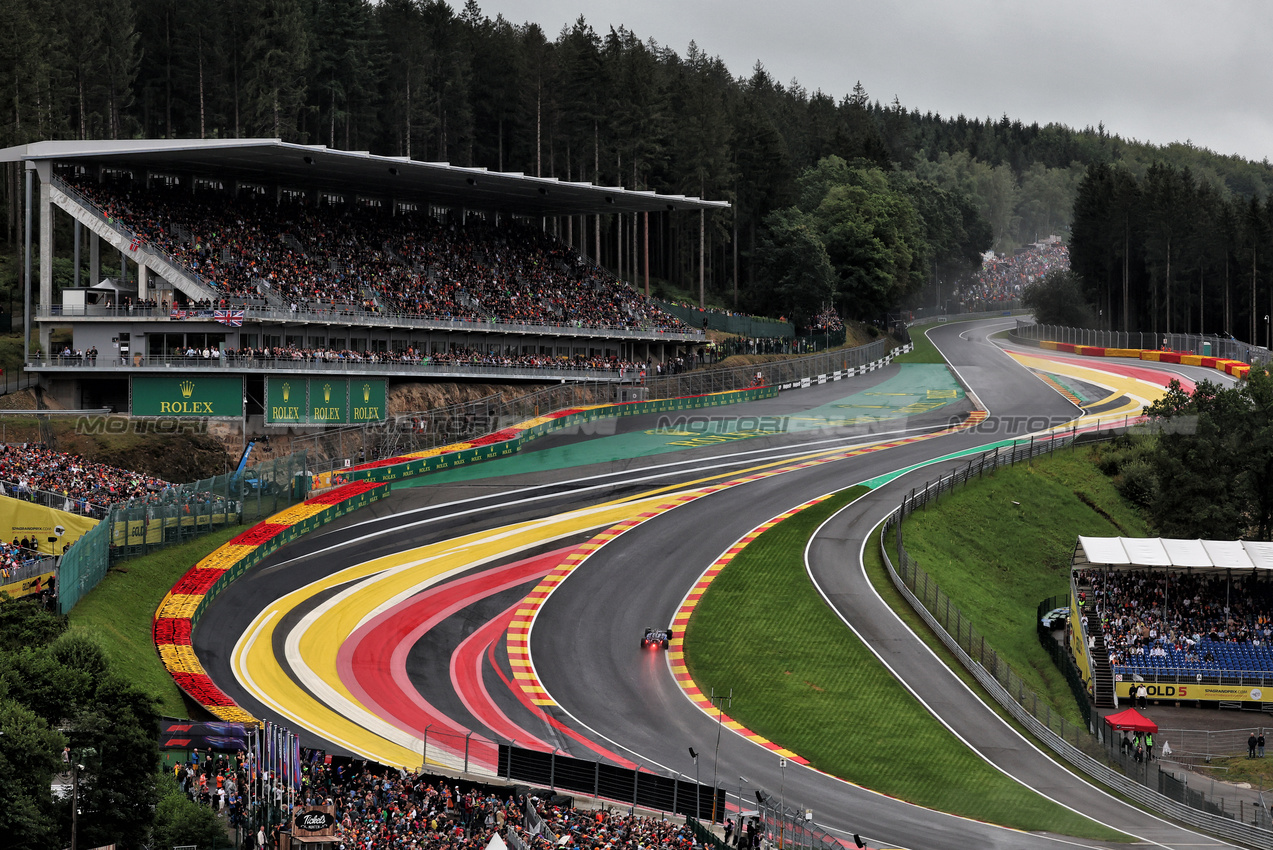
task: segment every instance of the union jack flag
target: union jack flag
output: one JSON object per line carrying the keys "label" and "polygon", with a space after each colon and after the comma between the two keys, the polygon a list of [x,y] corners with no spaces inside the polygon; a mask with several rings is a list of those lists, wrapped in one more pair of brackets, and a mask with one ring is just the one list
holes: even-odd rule
{"label": "union jack flag", "polygon": [[245,314],[245,310],[215,310],[213,316],[215,321],[231,327],[242,327]]}

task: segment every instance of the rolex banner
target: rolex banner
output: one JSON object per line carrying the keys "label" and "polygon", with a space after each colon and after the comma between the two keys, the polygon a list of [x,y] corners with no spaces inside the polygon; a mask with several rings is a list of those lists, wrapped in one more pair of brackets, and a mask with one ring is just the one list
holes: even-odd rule
{"label": "rolex banner", "polygon": [[306,425],[351,424],[382,421],[386,418],[386,381],[382,379],[287,376],[266,376],[265,422],[272,425]]}
{"label": "rolex banner", "polygon": [[130,384],[130,409],[133,416],[152,417],[193,417],[238,418],[244,415],[244,389],[242,376],[212,376],[195,373],[187,376],[132,376]]}
{"label": "rolex banner", "polygon": [[265,421],[269,424],[306,424],[308,420],[308,387],[306,379],[292,376],[266,376],[266,400]]}
{"label": "rolex banner", "polygon": [[349,379],[349,394],[350,424],[373,421],[380,421],[386,419],[386,380]]}

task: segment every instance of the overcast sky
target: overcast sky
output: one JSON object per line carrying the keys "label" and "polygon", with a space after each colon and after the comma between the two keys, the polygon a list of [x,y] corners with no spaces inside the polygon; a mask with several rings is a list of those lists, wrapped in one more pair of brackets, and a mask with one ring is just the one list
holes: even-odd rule
{"label": "overcast sky", "polygon": [[514,23],[537,22],[551,38],[582,14],[600,35],[622,24],[645,41],[652,38],[683,56],[691,39],[707,54],[721,57],[735,77],[748,75],[757,60],[781,83],[797,80],[810,92],[820,89],[839,99],[860,80],[871,98],[888,103],[896,95],[904,107],[954,116],[1020,118],[1023,122],[1060,123],[1079,129],[1100,124],[1124,138],[1162,144],[1186,140],[1215,151],[1260,160],[1273,155],[1273,3],[1266,0],[1058,0],[1050,3],[998,0],[637,0],[478,0],[484,13],[493,19],[498,13]]}

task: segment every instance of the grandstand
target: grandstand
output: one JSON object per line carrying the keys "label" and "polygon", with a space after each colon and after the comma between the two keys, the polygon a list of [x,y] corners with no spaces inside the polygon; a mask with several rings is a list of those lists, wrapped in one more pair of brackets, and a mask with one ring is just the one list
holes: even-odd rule
{"label": "grandstand", "polygon": [[[702,329],[691,327],[586,256],[618,256],[620,246],[602,240],[603,221],[623,220],[625,268],[643,267],[648,285],[649,255],[637,260],[631,224],[662,228],[668,216],[727,208],[727,203],[280,142],[274,139],[227,140],[46,141],[0,150],[0,162],[25,162],[36,222],[25,232],[28,256],[38,231],[39,281],[26,292],[41,341],[26,354],[27,371],[38,374],[47,397],[68,408],[110,408],[155,416],[158,409],[134,407],[135,398],[174,392],[169,378],[210,375],[240,380],[241,393],[222,380],[214,410],[193,391],[163,413],[265,418],[265,374],[295,374],[295,385],[351,397],[370,375],[390,381],[452,380],[633,382],[656,364],[692,353],[706,341]],[[54,296],[52,273],[55,233],[66,218],[72,223],[75,284]],[[70,342],[50,343],[54,329],[70,330]],[[103,266],[120,270],[107,278]]]}
{"label": "grandstand", "polygon": [[1115,696],[1126,700],[1142,682],[1151,700],[1186,700],[1262,708],[1273,704],[1273,626],[1273,544],[1263,542],[1079,537],[1072,561],[1072,624],[1070,644],[1099,705],[1113,705]]}

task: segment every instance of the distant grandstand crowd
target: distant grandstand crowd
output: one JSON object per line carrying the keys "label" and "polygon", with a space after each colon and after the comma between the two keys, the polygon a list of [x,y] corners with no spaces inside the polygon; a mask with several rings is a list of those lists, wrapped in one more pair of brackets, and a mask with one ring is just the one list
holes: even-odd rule
{"label": "distant grandstand crowd", "polygon": [[1022,297],[1025,287],[1053,271],[1070,269],[1068,247],[1059,241],[1032,245],[1010,256],[996,256],[984,261],[981,269],[963,289],[961,294],[966,312],[978,312],[999,309],[1006,303],[1018,300]]}
{"label": "distant grandstand crowd", "polygon": [[1273,671],[1273,583],[1248,576],[1232,579],[1222,574],[1110,570],[1080,572],[1079,587],[1090,586],[1090,604],[1096,604],[1111,664],[1117,668],[1184,668],[1191,671],[1224,670]]}
{"label": "distant grandstand crowd", "polygon": [[13,578],[16,570],[40,560],[40,553],[35,549],[34,542],[27,539],[19,539],[15,537],[12,543],[0,542],[0,585]]}
{"label": "distant grandstand crowd", "polygon": [[62,503],[49,506],[99,518],[105,506],[152,500],[172,486],[169,482],[140,473],[86,460],[80,457],[50,449],[42,443],[0,444],[0,495],[35,501],[39,491],[61,497]]}
{"label": "distant grandstand crowd", "polygon": [[[452,344],[446,351],[429,353],[410,347],[389,351],[352,351],[347,349],[299,348],[295,347],[247,348],[227,351],[227,360],[269,366],[279,362],[314,362],[393,363],[424,366],[435,365],[463,365],[510,368],[583,370],[622,372],[644,369],[645,365],[617,357],[553,356],[474,348]],[[202,354],[192,349],[186,352],[186,357],[198,357]]]}
{"label": "distant grandstand crowd", "polygon": [[[352,850],[438,850],[454,848],[485,849],[493,836],[498,834],[510,848],[608,848],[612,850],[690,850],[697,844],[689,828],[671,821],[631,815],[577,809],[560,798],[550,800],[357,763],[332,765],[313,757],[303,770],[299,797],[290,799],[294,811],[325,805],[334,806],[336,846]],[[253,789],[259,790],[262,782],[252,775],[251,762],[243,753],[233,757],[219,754],[176,767],[177,780],[190,797],[224,814],[232,827],[252,827]],[[267,778],[265,785],[266,802],[286,809],[290,796]],[[260,831],[266,848],[279,848],[285,827],[281,824]],[[758,837],[754,830],[745,837]]]}
{"label": "distant grandstand crowd", "polygon": [[475,218],[466,224],[444,223],[428,215],[403,211],[393,216],[378,208],[318,205],[303,197],[271,197],[158,187],[144,190],[139,184],[109,179],[102,183],[80,177],[70,182],[108,218],[212,284],[229,301],[261,298],[308,309],[342,309],[433,319],[617,329],[690,330],[685,324],[630,287],[586,262],[575,252],[534,227],[503,218],[498,226]]}

